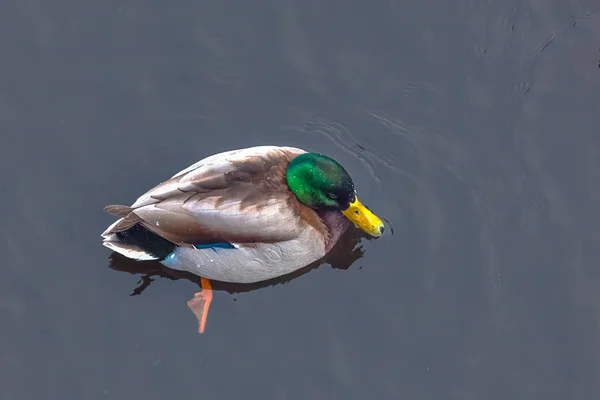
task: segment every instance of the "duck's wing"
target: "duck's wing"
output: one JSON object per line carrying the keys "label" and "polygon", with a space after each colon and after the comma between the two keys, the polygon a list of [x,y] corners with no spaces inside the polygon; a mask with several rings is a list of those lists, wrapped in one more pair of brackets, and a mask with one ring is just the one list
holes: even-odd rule
{"label": "duck's wing", "polygon": [[104,237],[126,230],[139,223],[152,232],[180,246],[189,246],[221,242],[250,244],[260,242],[270,243],[286,241],[295,238],[309,224],[320,230],[326,230],[315,212],[299,203],[288,187],[285,176],[289,161],[305,151],[289,147],[262,146],[222,153],[207,158],[187,168],[139,197],[131,207],[121,206],[108,206],[105,211],[122,217],[103,233]]}

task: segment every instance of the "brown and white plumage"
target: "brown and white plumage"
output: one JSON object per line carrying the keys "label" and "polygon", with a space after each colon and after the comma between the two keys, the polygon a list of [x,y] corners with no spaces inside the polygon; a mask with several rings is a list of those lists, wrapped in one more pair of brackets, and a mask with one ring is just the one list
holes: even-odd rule
{"label": "brown and white plumage", "polygon": [[[208,157],[185,169],[141,196],[130,206],[107,206],[106,211],[120,218],[102,233],[104,246],[131,258],[140,260],[159,259],[166,267],[188,271],[205,278],[228,282],[247,283],[270,279],[299,269],[323,257],[334,245],[351,223],[339,210],[314,210],[299,202],[286,183],[286,168],[292,159],[306,151],[290,147],[260,146],[225,152]],[[136,230],[144,235],[161,238],[162,242],[172,244],[173,251],[161,259],[150,247],[140,245],[140,240],[128,241],[126,236]]]}

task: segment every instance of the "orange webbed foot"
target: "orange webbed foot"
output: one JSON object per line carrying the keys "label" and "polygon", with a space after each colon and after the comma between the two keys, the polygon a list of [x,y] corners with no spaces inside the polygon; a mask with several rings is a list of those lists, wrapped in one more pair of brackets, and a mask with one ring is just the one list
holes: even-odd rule
{"label": "orange webbed foot", "polygon": [[200,278],[201,283],[202,291],[194,294],[194,298],[188,301],[187,304],[197,318],[199,322],[199,327],[198,332],[203,333],[205,329],[209,308],[213,298],[213,294],[211,285],[208,279],[204,278]]}

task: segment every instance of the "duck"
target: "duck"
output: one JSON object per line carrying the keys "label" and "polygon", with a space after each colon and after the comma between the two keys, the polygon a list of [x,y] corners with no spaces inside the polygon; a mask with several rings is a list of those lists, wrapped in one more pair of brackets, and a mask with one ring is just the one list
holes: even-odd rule
{"label": "duck", "polygon": [[385,227],[381,219],[359,201],[354,183],[346,169],[338,162],[327,155],[287,146],[255,146],[247,148],[226,151],[206,157],[184,169],[140,196],[129,206],[117,204],[107,205],[103,210],[117,218],[102,234],[102,244],[113,251],[136,261],[154,260],[170,269],[189,272],[199,277],[201,289],[188,304],[199,318],[199,333],[204,332],[212,295],[211,280],[232,283],[253,283],[267,280],[291,273],[324,257],[352,224],[376,239],[384,233]]}

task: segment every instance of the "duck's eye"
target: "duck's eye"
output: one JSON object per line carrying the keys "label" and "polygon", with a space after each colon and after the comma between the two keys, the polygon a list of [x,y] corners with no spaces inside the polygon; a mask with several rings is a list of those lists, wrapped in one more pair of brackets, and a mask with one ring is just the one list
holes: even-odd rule
{"label": "duck's eye", "polygon": [[327,193],[327,197],[334,200],[338,198],[338,196],[333,193]]}

